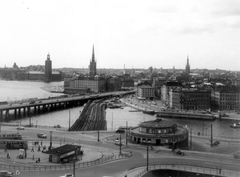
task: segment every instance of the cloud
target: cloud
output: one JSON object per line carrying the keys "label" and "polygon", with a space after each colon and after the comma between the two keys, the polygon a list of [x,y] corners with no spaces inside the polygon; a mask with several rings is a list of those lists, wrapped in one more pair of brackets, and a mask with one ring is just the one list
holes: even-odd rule
{"label": "cloud", "polygon": [[240,18],[240,1],[238,0],[220,0],[216,1],[213,5],[214,9],[213,7],[212,13],[215,15],[222,16],[239,16]]}
{"label": "cloud", "polygon": [[182,34],[196,34],[209,33],[213,33],[214,31],[214,29],[210,26],[194,27],[190,26],[186,26],[180,29],[175,30],[175,32]]}

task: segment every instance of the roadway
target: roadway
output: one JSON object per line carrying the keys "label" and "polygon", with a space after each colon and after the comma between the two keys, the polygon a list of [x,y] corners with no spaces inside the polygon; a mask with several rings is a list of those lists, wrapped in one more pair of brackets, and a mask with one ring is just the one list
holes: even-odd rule
{"label": "roadway", "polygon": [[[154,147],[154,150],[149,150],[149,160],[150,164],[154,163],[183,164],[187,164],[199,166],[204,166],[216,168],[221,168],[237,172],[239,173],[240,166],[239,159],[234,159],[231,152],[228,154],[214,154],[212,148],[208,146],[207,152],[191,151],[184,151],[186,156],[182,156],[174,155],[170,150]],[[118,177],[131,167],[146,164],[146,146],[142,145],[138,145],[129,143],[128,147],[124,146],[122,147],[122,151],[130,151],[134,154],[130,159],[124,160],[120,160],[113,162],[92,167],[89,167],[80,169],[76,169],[76,176],[81,177],[111,176]],[[81,138],[81,145],[88,145],[95,146],[96,148],[100,147],[108,149],[111,149],[115,151],[119,150],[119,146],[116,145],[107,141],[97,142],[97,132],[71,132],[59,131],[55,130],[57,131],[53,131],[53,140],[57,142],[64,137],[65,142],[78,143]],[[72,172],[72,169],[67,171],[36,172],[23,172],[18,176],[31,177],[29,176],[40,177],[57,177],[62,175],[68,172]],[[44,133],[49,135],[49,130],[40,130],[32,128],[27,128],[21,132],[26,139],[31,140],[38,140],[36,134],[40,131]],[[107,137],[115,137],[119,136],[112,132],[100,132],[100,139],[102,140]],[[227,143],[225,148],[226,152],[232,147],[236,143],[230,144]],[[197,136],[195,140],[194,138],[193,146],[198,146],[194,142],[198,142]],[[16,131],[16,129],[12,128],[11,131]],[[240,151],[239,148],[234,151]],[[205,140],[205,145],[208,140]],[[198,143],[203,144],[203,141]],[[49,142],[49,139],[45,140]],[[123,142],[125,141],[123,138]],[[196,149],[198,147],[194,147]]]}

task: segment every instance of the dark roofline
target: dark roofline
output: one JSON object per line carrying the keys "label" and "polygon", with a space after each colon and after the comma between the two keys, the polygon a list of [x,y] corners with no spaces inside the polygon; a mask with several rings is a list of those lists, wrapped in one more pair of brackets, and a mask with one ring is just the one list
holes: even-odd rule
{"label": "dark roofline", "polygon": [[80,147],[82,146],[75,145],[67,144],[62,146],[61,146],[57,148],[55,148],[45,152],[44,153],[53,155],[57,155],[57,156],[73,151],[79,148]]}

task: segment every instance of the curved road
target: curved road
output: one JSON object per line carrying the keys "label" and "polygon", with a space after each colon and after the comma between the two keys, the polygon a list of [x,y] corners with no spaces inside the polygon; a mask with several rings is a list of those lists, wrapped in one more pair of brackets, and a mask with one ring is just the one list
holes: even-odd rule
{"label": "curved road", "polygon": [[[229,170],[235,171],[239,173],[240,165],[240,160],[234,159],[230,156],[224,155],[219,155],[199,153],[195,153],[191,151],[185,151],[186,156],[181,156],[173,155],[172,151],[162,150],[149,150],[149,159],[150,163],[164,163],[189,164],[199,166],[205,166],[217,168],[223,168]],[[146,146],[130,145],[127,147],[122,147],[122,151],[131,151],[134,155],[129,159],[116,161],[101,165],[92,167],[88,167],[83,169],[76,169],[76,177],[93,177],[112,176],[117,177],[125,171],[134,166],[146,164]],[[89,133],[73,132],[53,131],[53,140],[58,141],[64,137],[67,142],[74,142],[78,143],[80,138],[82,146],[83,144],[90,145],[98,147],[104,147],[116,150],[120,147],[112,143],[104,142],[97,142],[97,133]],[[41,172],[21,172],[20,177],[44,177],[58,177],[68,172],[72,172],[72,170],[68,171],[63,171]],[[42,130],[31,128],[27,128],[26,130],[20,131],[26,139],[33,140],[37,138],[36,134],[40,131],[49,135],[49,130]],[[115,133],[101,133],[99,138],[103,139],[105,137],[110,136]],[[15,127],[11,128],[8,128],[8,131],[16,131]],[[3,130],[6,127],[2,127]],[[49,141],[49,139],[46,140]]]}

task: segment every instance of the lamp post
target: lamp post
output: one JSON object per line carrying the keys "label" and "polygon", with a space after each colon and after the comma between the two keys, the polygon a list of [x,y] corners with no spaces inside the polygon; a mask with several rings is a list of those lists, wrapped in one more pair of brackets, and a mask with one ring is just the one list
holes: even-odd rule
{"label": "lamp post", "polygon": [[120,152],[119,152],[121,156],[121,149],[122,144],[121,139],[121,131],[120,133],[120,144],[119,145],[120,149],[119,150]]}
{"label": "lamp post", "polygon": [[71,110],[69,110],[69,127],[68,131],[70,131],[70,127],[71,119]]}
{"label": "lamp post", "polygon": [[149,143],[152,141],[148,140],[147,141],[147,172],[149,170],[148,165],[149,167]]}
{"label": "lamp post", "polygon": [[53,149],[52,148],[52,132],[54,131],[50,131],[50,143],[49,150]]}

